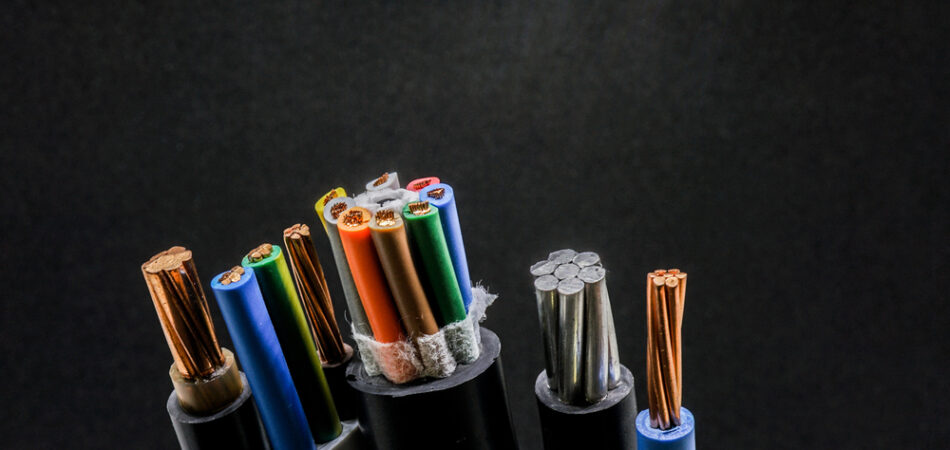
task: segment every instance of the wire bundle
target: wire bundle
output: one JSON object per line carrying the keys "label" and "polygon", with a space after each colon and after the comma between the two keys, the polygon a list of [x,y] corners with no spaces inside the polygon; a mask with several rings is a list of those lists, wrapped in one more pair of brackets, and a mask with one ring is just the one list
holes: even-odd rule
{"label": "wire bundle", "polygon": [[[242,408],[253,389],[264,428],[275,448],[310,448],[338,437],[343,430],[323,368],[341,368],[354,352],[343,342],[323,269],[313,244],[310,226],[297,224],[283,230],[283,247],[268,242],[250,249],[240,264],[214,277],[210,283],[247,376],[248,390],[232,353],[218,345],[208,307],[189,251],[179,246],[157,254],[141,267],[174,360],[170,373],[181,408],[187,413],[214,418],[219,413],[258,423],[255,407]],[[354,334],[367,372],[400,384],[423,376],[448,377],[459,365],[474,362],[480,354],[477,323],[495,297],[471,285],[452,188],[433,176],[412,181],[413,190],[400,188],[397,174],[391,171],[365,184],[366,191],[350,199],[343,188],[332,189],[314,205],[329,239],[343,288]],[[255,436],[249,429],[242,440],[253,443]]]}
{"label": "wire bundle", "polygon": [[609,390],[620,385],[621,372],[616,337],[605,277],[607,271],[601,266],[599,255],[593,252],[578,253],[569,249],[551,252],[548,259],[532,265],[530,271],[533,276],[545,355],[545,369],[549,388],[556,393],[562,402],[574,405],[581,405],[595,403],[605,398]]}
{"label": "wire bundle", "polygon": [[650,421],[652,427],[663,431],[681,425],[682,377],[682,344],[681,333],[687,281],[687,274],[676,269],[658,270],[647,274],[647,323],[648,327],[647,354],[647,386]]}
{"label": "wire bundle", "polygon": [[[381,374],[394,383],[402,383],[425,376],[443,377],[453,374],[458,363],[469,363],[478,358],[477,318],[470,314],[472,301],[477,294],[488,300],[483,290],[472,290],[454,196],[450,187],[435,177],[420,178],[409,183],[418,192],[400,188],[397,172],[388,172],[365,184],[366,192],[347,198],[344,188],[335,188],[316,202],[315,209],[324,222],[346,297],[354,335],[367,372],[372,376]],[[484,311],[484,305],[475,310]]]}

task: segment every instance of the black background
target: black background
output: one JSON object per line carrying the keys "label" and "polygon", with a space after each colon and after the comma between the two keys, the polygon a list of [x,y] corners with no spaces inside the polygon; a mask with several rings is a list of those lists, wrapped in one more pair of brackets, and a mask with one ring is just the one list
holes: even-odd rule
{"label": "black background", "polygon": [[[704,448],[935,447],[950,439],[947,374],[948,280],[948,24],[946,6],[890,2],[810,6],[796,3],[636,1],[623,6],[602,2],[442,2],[419,6],[384,3],[169,2],[38,5],[16,1],[2,6],[2,121],[2,354],[0,439],[4,448],[171,448],[176,442],[164,408],[171,359],[139,270],[141,262],[174,243],[192,248],[204,283],[262,241],[278,242],[282,228],[301,221],[315,224],[312,202],[332,186],[356,187],[387,169],[397,169],[402,180],[436,174],[455,186],[473,276],[501,295],[485,324],[500,335],[517,436],[525,448],[540,447],[532,385],[543,361],[528,265],[560,247],[599,251],[606,264],[624,364],[634,371],[640,408],[644,404],[644,273],[675,265],[691,274],[684,329],[684,403],[698,418],[698,440]],[[316,239],[325,267],[334,274],[327,242]],[[231,345],[212,299],[221,340]],[[337,303],[343,306],[337,278],[330,276]]]}

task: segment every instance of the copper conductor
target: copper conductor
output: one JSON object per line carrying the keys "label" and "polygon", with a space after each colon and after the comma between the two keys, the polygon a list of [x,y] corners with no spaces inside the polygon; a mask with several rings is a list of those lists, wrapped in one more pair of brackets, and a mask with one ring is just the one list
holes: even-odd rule
{"label": "copper conductor", "polygon": [[323,206],[325,206],[332,200],[338,196],[337,191],[338,190],[333,190],[324,196],[322,200]]}
{"label": "copper conductor", "polygon": [[429,191],[427,194],[428,197],[436,199],[442,199],[445,193],[445,189],[443,188],[439,188]]}
{"label": "copper conductor", "polygon": [[273,250],[272,244],[264,243],[250,251],[247,256],[250,262],[257,262],[262,260],[270,256]]}
{"label": "copper conductor", "polygon": [[240,280],[245,272],[244,268],[240,266],[234,266],[227,272],[222,275],[219,279],[219,283],[223,285],[228,285],[232,283],[240,281]]}
{"label": "copper conductor", "polygon": [[382,175],[373,182],[373,187],[377,187],[387,182],[388,178],[388,173],[383,173]]}
{"label": "copper conductor", "polygon": [[283,235],[287,259],[292,270],[294,279],[312,336],[318,347],[321,360],[325,363],[334,364],[342,363],[346,357],[346,350],[336,321],[331,299],[322,267],[311,238],[309,226],[302,224],[296,224],[284,230]]}
{"label": "copper conductor", "polygon": [[408,204],[408,208],[413,215],[422,215],[427,214],[430,210],[430,204],[426,200],[421,202],[413,202]]}
{"label": "copper conductor", "polygon": [[396,218],[393,210],[389,209],[381,209],[376,212],[375,217],[376,223],[381,227],[391,227],[397,224]]}
{"label": "copper conductor", "polygon": [[417,191],[422,189],[426,187],[432,183],[432,179],[426,179],[419,181],[415,182],[412,186],[412,190],[416,190]]}
{"label": "copper conductor", "polygon": [[647,360],[647,389],[651,426],[664,430],[680,425],[680,409],[682,398],[682,350],[681,331],[687,274],[676,269],[657,270],[647,275],[647,323],[648,327]]}
{"label": "copper conductor", "polygon": [[154,256],[142,265],[141,269],[149,290],[177,369],[183,378],[190,380],[210,376],[224,364],[225,360],[216,338],[206,299],[192,257],[191,251],[179,246],[175,246]]}
{"label": "copper conductor", "polygon": [[331,208],[331,214],[334,219],[338,219],[340,214],[347,209],[347,205],[343,202],[341,202],[334,204]]}
{"label": "copper conductor", "polygon": [[362,209],[350,208],[340,221],[344,226],[351,227],[357,227],[361,225],[367,221]]}
{"label": "copper conductor", "polygon": [[284,230],[284,236],[288,236],[295,239],[298,239],[302,236],[310,236],[310,229],[308,225],[304,224],[296,224]]}

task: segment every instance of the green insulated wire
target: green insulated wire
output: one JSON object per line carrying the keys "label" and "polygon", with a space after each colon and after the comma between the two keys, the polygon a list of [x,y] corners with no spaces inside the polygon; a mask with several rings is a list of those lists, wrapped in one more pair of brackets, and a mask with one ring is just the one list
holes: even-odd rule
{"label": "green insulated wire", "polygon": [[250,252],[242,261],[242,266],[253,268],[256,275],[265,304],[274,326],[283,353],[314,438],[319,443],[330,441],[343,431],[321,364],[318,351],[312,337],[287,264],[280,247],[276,245],[263,244]]}
{"label": "green insulated wire", "polygon": [[406,205],[403,210],[403,216],[410,231],[419,256],[422,260],[428,282],[437,304],[440,327],[466,319],[466,314],[464,304],[442,228],[438,209],[427,202],[414,202]]}

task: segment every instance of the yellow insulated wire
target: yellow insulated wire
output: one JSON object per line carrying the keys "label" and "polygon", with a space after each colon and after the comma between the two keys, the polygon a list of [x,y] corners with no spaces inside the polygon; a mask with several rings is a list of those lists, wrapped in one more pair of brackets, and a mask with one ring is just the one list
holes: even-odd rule
{"label": "yellow insulated wire", "polygon": [[342,197],[346,197],[346,192],[343,187],[338,187],[331,190],[325,194],[315,203],[314,207],[318,217],[320,220],[325,230],[327,226],[323,212],[326,205],[328,203],[335,198]]}

